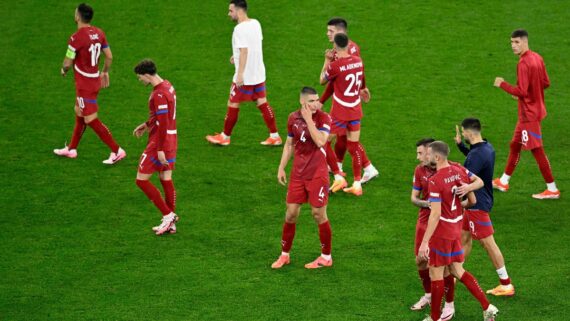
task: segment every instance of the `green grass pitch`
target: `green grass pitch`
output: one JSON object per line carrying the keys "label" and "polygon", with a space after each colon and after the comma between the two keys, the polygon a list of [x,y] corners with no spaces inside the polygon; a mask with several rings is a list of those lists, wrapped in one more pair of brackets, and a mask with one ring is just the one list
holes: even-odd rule
{"label": "green grass pitch", "polygon": [[[570,71],[568,29],[570,3],[563,1],[314,1],[250,1],[250,15],[262,22],[269,102],[274,107],[282,136],[287,115],[298,107],[298,91],[303,85],[317,86],[324,51],[329,45],[325,35],[327,19],[341,15],[349,21],[349,35],[360,45],[373,101],[366,106],[361,139],[369,155],[382,174],[368,185],[362,198],[334,194],[329,201],[329,214],[333,230],[334,268],[308,272],[302,266],[319,254],[318,232],[307,207],[303,208],[292,253],[292,265],[275,272],[269,266],[279,253],[286,190],[275,180],[282,148],[265,148],[258,143],[267,136],[260,112],[252,105],[244,105],[229,148],[210,147],[203,136],[221,130],[233,68],[230,64],[232,23],[227,17],[227,1],[92,1],[95,12],[93,24],[105,30],[114,54],[110,88],[99,93],[100,115],[129,156],[113,168],[100,164],[109,152],[89,128],[84,136],[76,160],[56,158],[51,151],[70,139],[73,123],[73,77],[62,79],[59,72],[69,36],[74,32],[73,13],[77,1],[6,1],[0,11],[0,151],[2,184],[0,226],[0,320],[421,320],[424,315],[407,309],[422,293],[413,258],[413,238],[417,211],[409,201],[415,158],[415,140],[429,135],[452,143],[455,125],[468,115],[481,118],[485,135],[497,150],[496,176],[502,173],[516,119],[516,102],[491,84],[497,75],[515,81],[517,57],[510,51],[509,34],[518,27],[529,29],[531,49],[543,54],[552,85],[545,95],[549,115],[543,123],[544,144],[563,195],[559,201],[536,201],[529,197],[545,187],[532,155],[524,152],[507,194],[497,193],[493,217],[497,240],[518,293],[512,298],[489,298],[501,310],[499,320],[564,320],[568,318],[570,264],[567,260],[570,228],[569,191]],[[160,75],[174,83],[178,96],[179,151],[174,179],[178,194],[179,234],[156,238],[149,229],[160,220],[158,212],[135,185],[136,166],[146,141],[133,138],[132,129],[146,119],[149,90],[138,83],[132,69],[145,56],[156,60]],[[487,290],[497,284],[497,275],[482,248],[477,245],[465,265]],[[456,320],[481,320],[481,309],[462,285],[457,285]],[[461,154],[453,148],[451,159],[463,161]]]}

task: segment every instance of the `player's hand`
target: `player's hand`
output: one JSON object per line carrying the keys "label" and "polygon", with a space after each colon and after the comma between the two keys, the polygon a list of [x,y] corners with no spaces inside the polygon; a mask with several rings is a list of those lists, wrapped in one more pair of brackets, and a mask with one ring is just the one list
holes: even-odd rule
{"label": "player's hand", "polygon": [[518,100],[518,97],[514,95],[512,95],[512,97],[514,100]]}
{"label": "player's hand", "polygon": [[243,74],[238,74],[236,80],[236,86],[239,88],[243,86],[244,84]]}
{"label": "player's hand", "polygon": [[60,70],[60,72],[63,78],[64,77],[65,77],[67,73],[67,71],[62,67]]}
{"label": "player's hand", "polygon": [[368,88],[363,88],[365,89],[360,90],[359,94],[362,101],[366,103],[370,102],[371,96],[370,92]]}
{"label": "player's hand", "polygon": [[232,64],[233,66],[234,62],[234,58],[232,55],[229,60],[230,64]]}
{"label": "player's hand", "polygon": [[462,183],[462,185],[458,187],[457,187],[456,191],[456,195],[460,196],[458,197],[463,197],[466,195],[470,192],[471,192],[471,188],[470,184],[468,184]]}
{"label": "player's hand", "polygon": [[304,103],[301,108],[301,112],[302,116],[306,123],[308,123],[312,121],[312,112],[309,107],[308,104]]}
{"label": "player's hand", "polygon": [[108,88],[110,84],[110,81],[108,72],[101,72],[101,77],[100,75],[101,81],[101,87],[104,88]]}
{"label": "player's hand", "polygon": [[139,138],[146,132],[148,128],[146,124],[147,123],[142,123],[134,129],[133,134],[135,137]]}
{"label": "player's hand", "polygon": [[332,49],[326,49],[325,52],[325,60],[330,61],[332,61],[334,58],[334,50]]}
{"label": "player's hand", "polygon": [[315,103],[317,107],[317,109],[321,110],[323,106],[323,104],[319,101],[315,102]]}
{"label": "player's hand", "polygon": [[427,261],[429,257],[429,247],[427,242],[422,242],[420,247],[418,251],[418,256],[422,259]]}
{"label": "player's hand", "polygon": [[459,130],[459,126],[457,124],[456,127],[456,134],[454,139],[456,143],[456,144],[460,144],[462,141],[461,135]]}
{"label": "player's hand", "polygon": [[494,86],[496,87],[500,87],[501,84],[505,81],[504,78],[500,77],[496,77],[494,82]]}
{"label": "player's hand", "polygon": [[157,151],[157,157],[160,163],[163,165],[167,166],[168,164],[168,162],[165,155],[164,151]]}
{"label": "player's hand", "polygon": [[284,169],[279,168],[277,177],[278,181],[281,185],[286,186],[287,181],[286,174],[284,170]]}

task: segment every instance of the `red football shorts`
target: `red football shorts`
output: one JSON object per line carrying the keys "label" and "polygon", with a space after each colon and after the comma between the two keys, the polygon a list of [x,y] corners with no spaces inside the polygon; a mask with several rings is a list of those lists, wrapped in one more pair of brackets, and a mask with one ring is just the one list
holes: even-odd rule
{"label": "red football shorts", "polygon": [[543,146],[542,136],[541,129],[541,125],[539,121],[534,121],[532,122],[517,122],[512,141],[513,142],[522,144],[522,148],[526,150],[531,150]]}
{"label": "red football shorts", "polygon": [[494,234],[494,230],[492,224],[489,213],[481,210],[468,210],[470,209],[464,211],[463,222],[463,231],[470,231],[473,239],[478,240],[483,239],[489,236]]}
{"label": "red football shorts", "polygon": [[360,129],[360,125],[361,121],[360,119],[348,121],[339,120],[339,119],[332,117],[332,119],[331,134],[335,134],[339,136],[346,135],[347,131],[359,131]]}
{"label": "red football shorts", "polygon": [[230,95],[229,99],[231,103],[238,103],[250,101],[254,101],[260,98],[266,98],[266,89],[265,82],[255,85],[245,85],[238,88],[236,84],[233,82],[230,91]]}
{"label": "red football shorts", "polygon": [[162,165],[158,159],[156,151],[146,151],[142,154],[139,163],[138,172],[145,174],[152,174],[157,171],[160,172],[165,171],[174,170],[175,166],[176,156],[176,151],[164,152],[168,162],[168,165]]}
{"label": "red football shorts", "polygon": [[80,109],[83,116],[88,116],[97,112],[98,112],[98,106],[97,101],[98,91],[94,92],[89,91],[77,90],[76,93],[76,104]]}
{"label": "red football shorts", "polygon": [[416,257],[417,256],[419,251],[419,246],[420,248],[427,226],[427,222],[422,222],[418,221],[416,225],[415,243],[415,247],[414,252]]}
{"label": "red football shorts", "polygon": [[317,208],[327,205],[329,193],[329,176],[324,176],[322,177],[317,177],[310,180],[303,180],[291,178],[288,187],[286,202],[289,203],[301,204],[309,202],[310,205]]}
{"label": "red football shorts", "polygon": [[460,263],[464,262],[464,251],[462,247],[460,239],[450,240],[432,236],[429,242],[429,266],[438,267],[443,266],[447,266],[454,262]]}

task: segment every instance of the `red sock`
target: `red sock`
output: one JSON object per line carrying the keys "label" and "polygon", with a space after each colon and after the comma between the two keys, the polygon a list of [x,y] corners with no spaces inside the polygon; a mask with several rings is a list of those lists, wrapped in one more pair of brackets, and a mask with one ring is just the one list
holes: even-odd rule
{"label": "red sock", "polygon": [[370,160],[369,160],[365,151],[361,143],[359,143],[359,147],[358,147],[360,152],[362,156],[362,167],[365,168],[371,164]]}
{"label": "red sock", "polygon": [[510,277],[506,279],[503,279],[499,278],[500,280],[500,284],[506,286],[511,284],[511,280]]}
{"label": "red sock", "polygon": [[506,166],[504,171],[506,175],[512,176],[513,173],[520,159],[521,150],[522,146],[520,143],[512,142],[511,142],[510,146],[510,150]]}
{"label": "red sock", "polygon": [[446,302],[453,302],[454,300],[455,283],[454,279],[455,280],[454,276],[451,274],[444,278],[444,285]]}
{"label": "red sock", "polygon": [[137,185],[155,205],[161,212],[163,216],[168,215],[171,211],[170,209],[162,197],[159,190],[148,180],[141,180],[137,179],[136,182]]}
{"label": "red sock", "polygon": [[265,122],[268,128],[270,133],[276,133],[278,132],[277,128],[276,123],[274,112],[267,102],[258,106],[258,107],[262,114]]}
{"label": "red sock", "polygon": [[160,180],[162,186],[164,191],[165,199],[167,205],[173,213],[174,211],[175,213],[176,197],[176,193],[173,182],[172,180]]}
{"label": "red sock", "polygon": [[347,141],[347,148],[352,158],[352,164],[354,179],[356,181],[360,181],[361,179],[362,163],[362,154],[360,151],[359,146],[359,142]]}
{"label": "red sock", "polygon": [[436,321],[440,319],[441,315],[441,304],[443,299],[444,291],[444,280],[436,280],[438,281],[431,280],[431,288],[432,292],[431,299],[431,316],[432,320]]}
{"label": "red sock", "polygon": [[83,117],[76,116],[75,123],[75,125],[70,143],[68,146],[69,149],[76,149],[86,128],[86,125]]}
{"label": "red sock", "polygon": [[418,270],[419,276],[422,282],[422,283],[424,290],[425,293],[431,293],[431,280],[429,274],[429,269],[424,269],[426,270]]}
{"label": "red sock", "polygon": [[347,145],[347,137],[346,135],[338,136],[337,134],[336,142],[334,147],[335,151],[335,154],[337,158],[337,161],[342,163],[344,159],[345,153],[346,155]]}
{"label": "red sock", "polygon": [[97,118],[96,119],[87,124],[87,125],[91,127],[102,141],[110,148],[112,152],[117,153],[119,149],[119,145],[116,143],[111,134],[111,133],[107,127]]}
{"label": "red sock", "polygon": [[235,108],[231,107],[228,106],[227,112],[226,115],[224,122],[224,128],[223,133],[228,136],[231,136],[234,127],[238,120],[239,108]]}
{"label": "red sock", "polygon": [[465,285],[470,292],[480,303],[484,311],[488,309],[489,303],[484,292],[482,290],[474,276],[469,273],[470,272],[465,271],[460,281]]}
{"label": "red sock", "polygon": [[325,143],[326,159],[328,165],[333,173],[334,174],[340,174],[340,170],[338,166],[337,159],[335,153],[334,153],[330,142]]}
{"label": "red sock", "polygon": [[292,246],[295,235],[296,225],[295,223],[289,223],[285,222],[283,226],[282,239],[282,252],[289,253]]}
{"label": "red sock", "polygon": [[544,179],[546,183],[550,183],[554,182],[554,178],[552,174],[552,172],[549,161],[546,155],[543,147],[539,147],[539,148],[534,149],[533,148],[532,153],[538,165]]}
{"label": "red sock", "polygon": [[320,242],[321,242],[321,249],[322,247],[321,253],[325,255],[329,255],[331,254],[332,242],[332,232],[330,224],[330,223],[327,219],[327,221],[323,223],[318,225]]}

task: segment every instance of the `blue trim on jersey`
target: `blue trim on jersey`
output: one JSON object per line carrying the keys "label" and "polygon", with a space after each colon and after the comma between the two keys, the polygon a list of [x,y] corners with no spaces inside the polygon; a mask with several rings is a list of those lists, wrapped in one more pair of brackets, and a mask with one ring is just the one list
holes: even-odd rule
{"label": "blue trim on jersey", "polygon": [[84,101],[85,102],[93,104],[96,104],[97,102],[97,100],[95,99],[83,99]]}
{"label": "blue trim on jersey", "polygon": [[155,115],[159,115],[168,113],[168,110],[166,109],[162,110],[160,110],[155,113]]}
{"label": "blue trim on jersey", "polygon": [[[151,162],[152,162],[156,165],[162,165],[162,163],[158,160],[153,157],[150,157]],[[171,158],[173,159],[167,159],[168,164],[169,163],[172,163],[176,161],[176,158]]]}
{"label": "blue trim on jersey", "polygon": [[534,137],[540,139],[542,139],[542,136],[536,133],[529,131],[528,132],[529,134]]}
{"label": "blue trim on jersey", "polygon": [[329,133],[330,133],[330,130],[326,128],[322,127],[323,128],[319,128],[318,130],[323,131]]}
{"label": "blue trim on jersey", "polygon": [[429,198],[428,201],[431,202],[441,202],[441,198]]}
{"label": "blue trim on jersey", "polygon": [[343,128],[347,128],[347,125],[342,123],[343,122],[335,121],[335,125],[338,127]]}
{"label": "blue trim on jersey", "polygon": [[259,93],[260,92],[265,91],[266,87],[264,86],[256,88],[254,90],[255,93]]}
{"label": "blue trim on jersey", "polygon": [[108,43],[107,45],[104,45],[100,48],[104,49],[109,47]]}
{"label": "blue trim on jersey", "polygon": [[423,189],[420,187],[413,186],[413,189],[417,191],[421,191]]}
{"label": "blue trim on jersey", "polygon": [[433,248],[429,250],[431,250],[434,251],[437,255],[445,257],[452,257],[460,255],[464,253],[464,251],[462,248],[461,250],[456,252],[446,253],[436,250],[438,249]]}
{"label": "blue trim on jersey", "polygon": [[471,172],[469,172],[468,175],[468,177],[472,177],[474,174]]}
{"label": "blue trim on jersey", "polygon": [[249,91],[242,88],[239,88],[239,91],[246,94],[251,95],[255,92],[252,91]]}
{"label": "blue trim on jersey", "polygon": [[361,121],[359,120],[352,120],[354,121],[350,121],[349,124],[351,125],[355,125],[360,124]]}
{"label": "blue trim on jersey", "polygon": [[288,133],[288,137],[289,137],[293,138],[294,136],[294,134],[292,133]]}
{"label": "blue trim on jersey", "polygon": [[478,221],[474,222],[482,226],[492,226],[492,222],[485,222]]}

